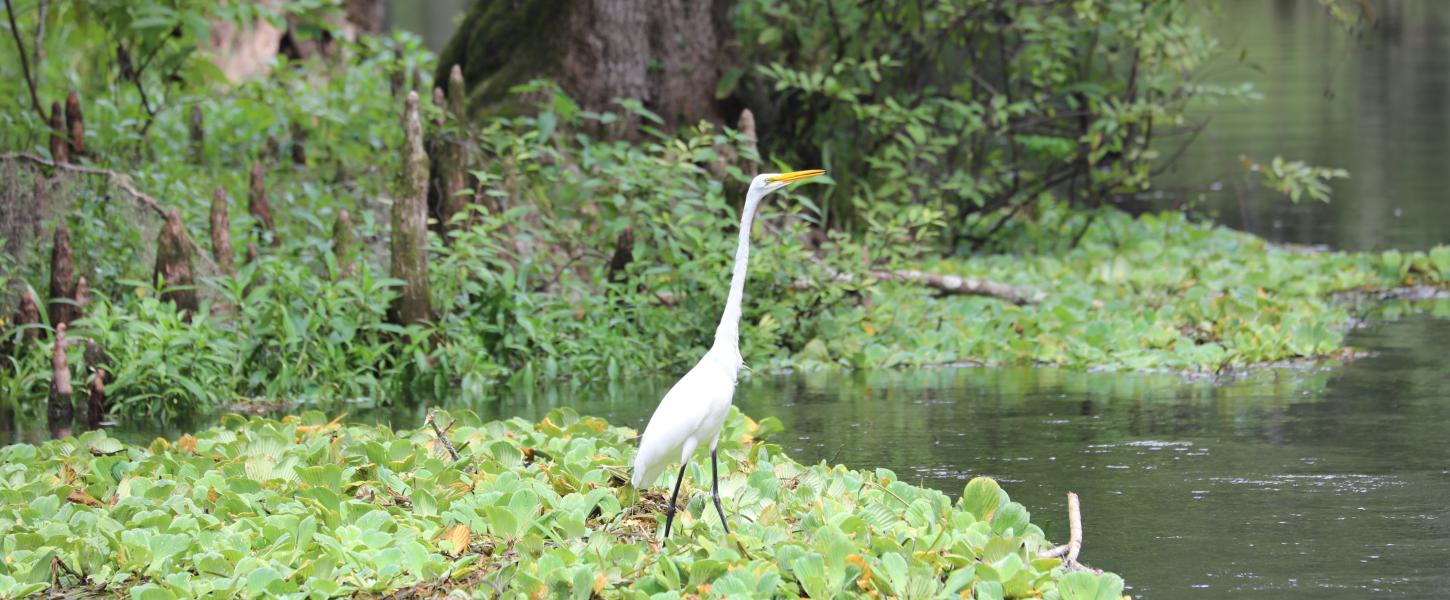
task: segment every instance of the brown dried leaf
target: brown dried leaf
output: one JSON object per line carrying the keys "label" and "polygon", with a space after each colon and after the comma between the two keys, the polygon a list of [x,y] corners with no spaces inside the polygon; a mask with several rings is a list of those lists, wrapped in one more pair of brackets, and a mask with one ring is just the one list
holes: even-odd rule
{"label": "brown dried leaf", "polygon": [[444,551],[456,556],[461,554],[468,549],[470,538],[470,530],[465,524],[456,524],[449,528],[443,533],[440,546]]}
{"label": "brown dried leaf", "polygon": [[99,500],[80,490],[75,490],[68,495],[67,500],[70,502],[98,508],[103,505]]}

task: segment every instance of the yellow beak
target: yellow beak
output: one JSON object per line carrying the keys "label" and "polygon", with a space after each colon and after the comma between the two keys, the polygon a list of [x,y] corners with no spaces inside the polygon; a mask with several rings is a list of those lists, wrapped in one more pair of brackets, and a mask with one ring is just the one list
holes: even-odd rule
{"label": "yellow beak", "polygon": [[777,175],[767,180],[772,183],[791,183],[819,176],[825,174],[825,170],[815,169],[789,172]]}

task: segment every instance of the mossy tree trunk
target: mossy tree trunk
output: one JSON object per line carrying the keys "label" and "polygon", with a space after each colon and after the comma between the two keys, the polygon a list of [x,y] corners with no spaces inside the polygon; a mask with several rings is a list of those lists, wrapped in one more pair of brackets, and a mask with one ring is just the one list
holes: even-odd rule
{"label": "mossy tree trunk", "polygon": [[[450,69],[458,64],[470,89],[470,110],[475,112],[507,100],[508,88],[540,77],[555,80],[586,109],[597,111],[615,111],[614,98],[636,99],[665,119],[669,126],[693,123],[703,119],[722,124],[725,114],[713,95],[718,81],[728,64],[725,43],[729,39],[725,15],[730,0],[535,0],[521,3],[513,0],[478,0],[442,52],[435,81],[446,81]],[[633,127],[624,127],[619,133],[632,134]]]}

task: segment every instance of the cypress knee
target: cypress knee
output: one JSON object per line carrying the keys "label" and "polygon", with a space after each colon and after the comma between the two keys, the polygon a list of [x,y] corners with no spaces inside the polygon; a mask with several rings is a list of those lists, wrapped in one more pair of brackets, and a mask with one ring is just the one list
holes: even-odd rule
{"label": "cypress knee", "polygon": [[291,147],[293,163],[299,166],[304,166],[307,164],[306,151],[306,144],[308,137],[308,133],[300,121],[293,121],[291,124],[291,132],[292,142]]}
{"label": "cypress knee", "polygon": [[230,236],[229,209],[227,195],[225,189],[219,186],[215,190],[210,212],[210,235],[212,243],[212,251],[219,271],[225,275],[230,276],[235,275],[234,257]]}
{"label": "cypress knee", "polygon": [[[466,211],[470,200],[462,193],[467,187],[467,164],[466,143],[462,136],[462,127],[455,117],[450,117],[442,88],[435,88],[434,101],[442,110],[438,120],[437,132],[434,138],[433,177],[432,182],[436,186],[438,227],[440,232],[445,233],[455,227],[454,219],[457,215]],[[445,235],[445,241],[451,239]]]}
{"label": "cypress knee", "polygon": [[109,377],[108,367],[109,365],[109,357],[97,342],[93,339],[88,339],[86,343],[86,348],[83,355],[86,366],[90,370],[103,372],[108,379]]}
{"label": "cypress knee", "polygon": [[391,218],[391,276],[404,282],[399,296],[395,298],[389,311],[391,321],[404,325],[418,323],[432,319],[428,286],[427,245],[427,226],[428,158],[423,146],[422,124],[419,113],[419,99],[416,92],[410,92],[407,96],[403,118],[405,141],[402,150],[402,173],[401,182],[392,207]]}
{"label": "cypress knee", "polygon": [[50,124],[50,149],[53,161],[57,163],[66,164],[70,163],[69,152],[69,143],[65,126],[65,117],[59,102],[53,102],[51,107]]}
{"label": "cypress knee", "polygon": [[277,158],[279,154],[279,143],[274,135],[269,135],[265,140],[264,146],[260,153],[260,159],[264,162],[271,164],[273,160]]}
{"label": "cypress knee", "polygon": [[466,109],[466,87],[461,68],[457,63],[451,67],[447,86],[448,108],[453,119],[463,121]]}
{"label": "cypress knee", "polygon": [[[26,289],[22,294],[16,315],[13,320],[13,325],[17,326],[39,324],[41,319],[36,298],[30,289]],[[40,333],[40,328],[28,328],[21,333],[22,339],[26,341],[37,339]]]}
{"label": "cypress knee", "polygon": [[86,309],[90,302],[90,297],[87,277],[81,276],[77,278],[74,298],[75,304],[74,319],[79,319],[84,318]]}
{"label": "cypress knee", "polygon": [[72,303],[76,296],[76,288],[73,257],[68,228],[62,220],[56,224],[51,261],[50,297],[47,310],[51,326],[68,323],[76,318],[77,309]]}
{"label": "cypress knee", "polygon": [[65,115],[67,128],[69,135],[69,149],[71,156],[78,157],[85,154],[84,129],[83,117],[77,93],[71,90],[67,98],[66,111]]}
{"label": "cypress knee", "polygon": [[617,237],[614,251],[608,265],[606,280],[612,283],[618,283],[624,280],[626,267],[633,261],[634,236],[631,227],[625,227]]}
{"label": "cypress knee", "polygon": [[98,343],[93,339],[87,339],[84,355],[85,364],[92,374],[91,381],[87,389],[87,415],[89,424],[92,429],[99,427],[105,411],[105,384],[109,379],[108,363],[109,359]]}
{"label": "cypress knee", "polygon": [[271,235],[271,246],[277,246],[279,241],[276,231],[266,192],[262,162],[258,161],[253,163],[250,182],[248,208],[260,236],[264,232]]}
{"label": "cypress knee", "polygon": [[68,423],[72,417],[74,409],[72,400],[73,392],[66,351],[67,341],[66,336],[67,324],[61,323],[56,325],[54,342],[52,350],[52,376],[47,413],[48,418],[53,427],[61,423]]}
{"label": "cypress knee", "polygon": [[174,303],[181,312],[189,315],[197,309],[198,305],[190,246],[187,242],[179,211],[174,208],[168,213],[166,222],[158,239],[155,272],[152,278],[158,279],[163,287],[161,298]]}
{"label": "cypress knee", "polygon": [[96,429],[101,426],[105,410],[105,387],[104,374],[98,370],[93,372],[91,380],[87,388],[87,421],[89,428]]}
{"label": "cypress knee", "polygon": [[[11,318],[11,326],[18,329],[27,325],[34,325],[40,323],[40,315],[37,302],[30,289],[27,288],[21,292],[21,297],[16,311]],[[18,352],[18,348],[39,337],[40,331],[39,327],[29,327],[20,330],[16,337],[8,337],[0,342],[0,355],[13,355]]]}
{"label": "cypress knee", "polygon": [[190,113],[189,130],[189,159],[196,164],[204,163],[205,151],[205,140],[204,115],[199,105],[193,105]]}
{"label": "cypress knee", "polygon": [[354,243],[354,233],[349,211],[344,209],[340,211],[334,224],[332,235],[333,251],[338,266],[337,279],[349,278],[352,273],[352,255]]}
{"label": "cypress knee", "polygon": [[[244,286],[243,293],[244,298],[250,295],[252,290],[258,285],[262,283],[265,279],[259,271],[254,271],[251,275],[251,280]],[[245,260],[247,265],[255,265],[259,264],[260,258],[258,247],[255,243],[248,243]]]}

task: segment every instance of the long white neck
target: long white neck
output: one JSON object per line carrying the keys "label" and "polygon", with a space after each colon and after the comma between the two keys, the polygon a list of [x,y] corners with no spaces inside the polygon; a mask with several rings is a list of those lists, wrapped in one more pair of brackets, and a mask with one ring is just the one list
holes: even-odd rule
{"label": "long white neck", "polygon": [[749,258],[751,225],[758,205],[765,194],[753,189],[748,194],[743,208],[738,243],[729,290],[725,307],[715,335],[715,348],[723,350],[732,350],[735,356],[739,356],[739,322],[741,317],[743,294]]}

